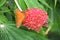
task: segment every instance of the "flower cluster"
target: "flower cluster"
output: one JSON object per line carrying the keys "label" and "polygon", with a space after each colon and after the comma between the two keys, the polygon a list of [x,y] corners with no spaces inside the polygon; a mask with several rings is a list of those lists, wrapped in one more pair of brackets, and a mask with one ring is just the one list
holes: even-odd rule
{"label": "flower cluster", "polygon": [[46,23],[47,23],[48,17],[47,12],[41,9],[35,8],[30,8],[26,10],[25,13],[25,18],[22,24],[22,25],[26,27],[30,30],[31,28],[31,30],[35,30],[35,31],[39,32],[40,28]]}

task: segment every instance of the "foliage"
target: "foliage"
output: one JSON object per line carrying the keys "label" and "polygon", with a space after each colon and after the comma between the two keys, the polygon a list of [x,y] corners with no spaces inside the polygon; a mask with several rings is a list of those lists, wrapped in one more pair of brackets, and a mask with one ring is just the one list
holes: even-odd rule
{"label": "foliage", "polygon": [[[52,27],[51,28],[48,34],[46,35],[45,36],[45,32],[44,28],[41,29],[39,33],[35,33],[37,32],[31,30],[27,30],[24,26],[22,26],[18,29],[17,27],[16,29],[15,22],[15,10],[17,7],[14,1],[15,0],[0,0],[0,24],[4,24],[5,25],[3,29],[3,27],[1,28],[0,26],[0,40],[60,40],[59,36],[60,38],[60,26],[59,28],[60,24],[60,8],[59,10],[60,6],[60,0],[17,0],[22,9],[22,10],[26,10],[28,8],[32,8],[37,7],[47,11],[49,16],[49,21],[50,21],[48,25],[48,27]],[[55,36],[57,37],[54,37]]]}

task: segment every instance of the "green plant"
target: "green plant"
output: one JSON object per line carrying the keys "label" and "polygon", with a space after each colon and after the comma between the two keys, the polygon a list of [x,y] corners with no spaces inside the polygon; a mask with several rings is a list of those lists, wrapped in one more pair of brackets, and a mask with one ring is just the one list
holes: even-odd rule
{"label": "green plant", "polygon": [[[60,8],[60,0],[17,0],[20,7],[21,7],[22,10],[26,10],[27,8],[34,8],[34,7],[37,7],[42,9],[48,12],[48,15],[49,15],[49,23],[48,24],[49,29],[46,28],[42,28],[39,33],[36,32],[31,30],[26,29],[24,26],[22,26],[19,29],[18,28],[16,28],[16,25],[15,25],[16,23],[15,23],[15,9],[18,8],[14,0],[0,0],[0,40],[60,40],[60,38],[59,37],[60,37],[60,27],[59,26],[60,26],[60,9],[59,8]],[[46,29],[47,29],[47,31],[46,34],[45,34]],[[52,37],[52,36],[54,36],[54,35],[58,37]],[[57,35],[56,35],[57,32]],[[59,36],[58,36],[59,35]],[[52,38],[51,37],[52,37]]]}

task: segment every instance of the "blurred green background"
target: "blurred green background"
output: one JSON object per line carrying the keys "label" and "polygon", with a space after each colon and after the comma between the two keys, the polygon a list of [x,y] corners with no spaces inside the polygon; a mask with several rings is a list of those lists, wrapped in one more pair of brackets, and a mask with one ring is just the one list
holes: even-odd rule
{"label": "blurred green background", "polygon": [[0,26],[0,40],[60,40],[60,0],[17,0],[22,10],[26,10],[28,8],[32,8],[37,7],[44,10],[48,12],[50,23],[49,21],[48,27],[52,27],[51,28],[47,35],[45,35],[45,31],[44,33],[45,29],[43,27],[39,33],[38,33],[34,31],[26,29],[26,28],[22,26],[18,29],[16,28],[15,23],[15,10],[17,7],[14,1],[15,0],[0,0],[0,24],[4,24],[4,27],[1,28]]}

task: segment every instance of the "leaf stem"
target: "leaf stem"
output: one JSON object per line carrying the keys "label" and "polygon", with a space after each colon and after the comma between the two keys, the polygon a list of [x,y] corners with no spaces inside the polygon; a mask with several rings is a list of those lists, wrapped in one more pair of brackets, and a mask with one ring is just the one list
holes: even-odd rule
{"label": "leaf stem", "polygon": [[14,0],[19,10],[22,11],[22,10],[20,6],[17,1],[18,0]]}
{"label": "leaf stem", "polygon": [[51,28],[52,27],[48,27],[48,28],[45,33],[47,35]]}

